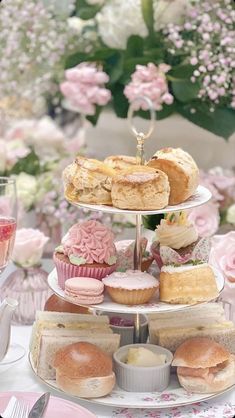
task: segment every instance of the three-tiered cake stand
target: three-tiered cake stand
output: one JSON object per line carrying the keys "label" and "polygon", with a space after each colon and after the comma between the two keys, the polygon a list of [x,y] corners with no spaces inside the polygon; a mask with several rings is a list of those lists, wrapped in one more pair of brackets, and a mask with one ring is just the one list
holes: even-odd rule
{"label": "three-tiered cake stand", "polygon": [[[101,405],[132,408],[149,408],[160,409],[186,405],[191,404],[212,398],[224,392],[213,394],[194,394],[186,392],[179,384],[176,376],[172,375],[170,384],[164,392],[160,393],[155,392],[147,393],[133,393],[124,391],[117,386],[109,395],[101,398],[81,399],[83,400]],[[74,203],[79,208],[85,208],[94,211],[98,211],[113,214],[136,214],[136,236],[134,256],[134,269],[141,270],[142,257],[140,241],[141,235],[142,215],[150,215],[181,211],[189,209],[206,203],[211,197],[210,191],[203,186],[199,186],[195,194],[185,202],[175,206],[167,206],[165,209],[146,211],[124,210],[109,206]],[[89,306],[89,309],[96,313],[112,312],[130,314],[134,314],[135,318],[135,341],[137,344],[140,340],[140,314],[145,314],[165,312],[173,312],[177,310],[188,309],[194,305],[177,305],[160,302],[157,295],[148,303],[143,305],[130,306],[118,304],[112,301],[109,296],[105,296],[103,303],[96,305]],[[154,113],[151,102],[145,98],[140,98],[146,101],[149,107],[151,115],[150,127],[147,134],[139,133],[132,124],[133,116],[133,106],[130,107],[128,116],[132,131],[136,137],[137,141],[137,160],[138,164],[144,164],[144,141],[151,135],[154,125]],[[48,282],[49,286],[56,295],[65,300],[72,301],[67,298],[63,290],[59,287],[55,268],[48,276]],[[215,274],[219,292],[223,291],[224,283],[224,279],[221,274],[216,271]],[[56,385],[56,381],[43,381],[48,385],[54,389],[60,390]]]}

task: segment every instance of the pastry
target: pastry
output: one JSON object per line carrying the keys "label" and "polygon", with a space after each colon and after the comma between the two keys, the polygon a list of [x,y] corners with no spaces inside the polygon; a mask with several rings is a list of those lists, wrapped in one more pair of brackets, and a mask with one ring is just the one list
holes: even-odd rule
{"label": "pastry", "polygon": [[59,285],[63,290],[65,285],[65,280],[75,277],[91,277],[97,279],[101,279],[115,270],[116,266],[116,249],[114,243],[114,236],[111,230],[99,222],[94,220],[89,220],[73,225],[64,237],[60,246],[55,249],[54,255],[53,259],[57,270],[58,280]]}
{"label": "pastry", "polygon": [[140,210],[155,210],[165,208],[168,204],[169,194],[170,190],[167,176],[162,171],[144,166],[137,166],[127,170],[123,170],[112,179],[112,186],[111,193],[112,201],[114,206],[121,209]]}
{"label": "pastry", "polygon": [[104,285],[101,281],[91,278],[86,278],[80,277],[78,278],[72,278],[65,281],[65,293],[66,297],[74,303],[78,304],[82,304],[89,305],[102,303],[104,298],[103,293],[104,289]]}
{"label": "pastry", "polygon": [[110,167],[114,169],[119,171],[120,170],[126,169],[133,166],[137,165],[137,162],[136,157],[129,156],[123,155],[118,155],[114,156],[110,156],[105,159],[104,162],[106,164]]}
{"label": "pastry", "polygon": [[164,149],[157,151],[147,165],[150,167],[153,167],[162,171],[167,174],[170,185],[170,190],[169,205],[175,205],[183,202],[193,195],[197,188],[199,183],[199,171],[197,166],[191,155],[179,148],[164,148]]}
{"label": "pastry", "polygon": [[179,346],[175,353],[172,364],[173,366],[177,366],[177,373],[179,381],[186,391],[192,393],[211,393],[220,392],[235,384],[235,356],[230,354],[230,352],[221,345],[208,338],[197,337],[186,340],[183,344]]}
{"label": "pastry", "polygon": [[72,344],[58,350],[55,356],[54,365],[56,372],[56,381],[59,388],[69,394],[84,398],[96,398],[104,396],[111,392],[115,384],[115,375],[112,369],[112,358],[95,345],[85,342],[80,342],[78,343]]}
{"label": "pastry", "polygon": [[89,311],[87,307],[79,306],[64,300],[57,296],[57,295],[54,294],[49,297],[44,306],[44,311],[63,312],[85,314],[89,314]]}
{"label": "pastry", "polygon": [[128,270],[125,272],[116,272],[104,278],[103,281],[105,288],[110,296],[112,300],[118,303],[128,305],[138,305],[143,304],[148,302],[155,293],[158,288],[158,281],[152,276],[150,274],[141,272],[137,270]]}
{"label": "pastry", "polygon": [[167,265],[163,266],[160,273],[160,300],[164,302],[176,304],[192,304],[209,301],[217,298],[219,294],[213,270],[207,263],[192,265],[194,264],[179,265],[181,266]]}
{"label": "pastry", "polygon": [[65,190],[65,196],[70,202],[94,204],[103,204],[110,205],[112,204],[111,197],[111,183],[112,177],[117,173],[112,168],[100,161],[94,159],[90,159],[80,156],[78,156],[75,161],[67,167],[65,169],[63,173],[63,178]]}
{"label": "pastry", "polygon": [[[117,258],[116,271],[120,271],[124,272],[134,268],[134,258],[135,240],[123,240],[115,242],[115,246],[117,251]],[[151,265],[154,259],[152,255],[147,250],[147,239],[143,237],[141,240],[142,257],[141,266],[141,271],[147,271]]]}

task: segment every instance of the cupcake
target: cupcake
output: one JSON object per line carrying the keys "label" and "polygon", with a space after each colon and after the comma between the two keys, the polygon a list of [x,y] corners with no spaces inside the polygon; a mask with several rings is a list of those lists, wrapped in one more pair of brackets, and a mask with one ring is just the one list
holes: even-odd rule
{"label": "cupcake", "polygon": [[185,212],[179,212],[175,213],[166,214],[165,217],[161,221],[156,230],[156,241],[152,245],[151,250],[155,260],[160,269],[164,263],[161,257],[161,250],[164,248],[168,248],[174,250],[179,256],[180,262],[183,263],[185,256],[186,258],[190,255],[198,241],[198,234],[195,227],[192,222],[189,221]]}
{"label": "cupcake", "polygon": [[128,270],[125,272],[115,272],[108,276],[103,279],[103,282],[108,293],[112,300],[117,303],[127,305],[139,305],[147,303],[152,297],[155,293],[159,286],[158,282],[154,277],[147,273],[136,270]]}
{"label": "cupcake", "polygon": [[[123,240],[115,242],[115,244],[117,252],[117,263],[116,270],[119,271],[124,272],[127,270],[134,269],[134,257],[135,241],[133,240]],[[141,270],[143,271],[147,271],[152,263],[153,261],[153,256],[147,250],[147,239],[143,237],[141,240],[142,257],[141,266]]]}
{"label": "cupcake", "polygon": [[90,220],[73,225],[63,239],[61,245],[55,249],[54,255],[53,259],[57,270],[58,280],[59,286],[64,289],[66,280],[73,277],[91,277],[99,280],[115,271],[116,267],[116,249],[114,243],[114,236],[111,230],[96,220]]}

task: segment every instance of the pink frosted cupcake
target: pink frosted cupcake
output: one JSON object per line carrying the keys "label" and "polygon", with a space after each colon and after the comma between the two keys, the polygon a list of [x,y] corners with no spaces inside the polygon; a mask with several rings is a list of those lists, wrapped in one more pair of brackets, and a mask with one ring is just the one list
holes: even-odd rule
{"label": "pink frosted cupcake", "polygon": [[53,257],[57,271],[59,286],[64,289],[66,280],[73,277],[91,277],[100,280],[115,271],[116,267],[116,249],[114,243],[114,236],[111,230],[99,222],[94,220],[90,220],[73,225],[63,239],[61,245],[55,249],[54,257]]}

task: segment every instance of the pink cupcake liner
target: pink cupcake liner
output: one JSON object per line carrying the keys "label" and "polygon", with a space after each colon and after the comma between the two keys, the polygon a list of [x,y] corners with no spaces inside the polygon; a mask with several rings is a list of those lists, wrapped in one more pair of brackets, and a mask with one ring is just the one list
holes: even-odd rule
{"label": "pink cupcake liner", "polygon": [[116,270],[116,264],[109,266],[105,267],[83,266],[82,265],[78,266],[62,261],[55,256],[53,257],[57,272],[59,286],[64,290],[65,288],[65,281],[70,278],[77,277],[83,277],[94,278],[100,280],[108,275],[112,273]]}
{"label": "pink cupcake liner", "polygon": [[160,248],[158,245],[157,247],[155,243],[153,243],[151,247],[151,252],[160,270],[162,268],[163,264],[162,257],[161,259],[160,252]]}

